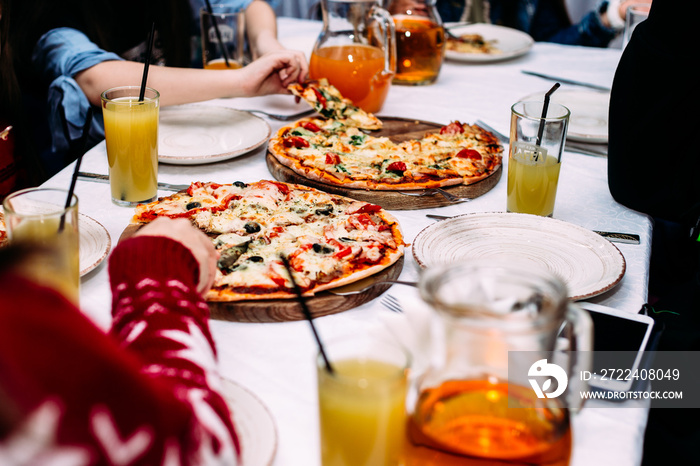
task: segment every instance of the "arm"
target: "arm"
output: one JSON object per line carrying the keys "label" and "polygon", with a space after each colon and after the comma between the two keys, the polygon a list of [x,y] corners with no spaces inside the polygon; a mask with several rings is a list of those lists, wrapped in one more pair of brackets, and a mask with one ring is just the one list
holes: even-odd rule
{"label": "arm", "polygon": [[[208,286],[216,255],[210,242],[186,222],[165,220],[145,227],[138,236],[121,242],[113,251],[109,265],[113,299],[113,326],[108,337],[57,293],[9,273],[0,274],[0,384],[0,401],[9,400],[12,413],[0,413],[10,425],[0,437],[0,451],[12,451],[13,445],[18,445],[27,464],[32,464],[51,454],[70,454],[73,463],[138,464],[190,464],[208,458],[216,458],[220,464],[237,464],[238,444],[227,406],[217,390],[216,352],[208,327],[208,308],[196,288]],[[22,427],[30,427],[39,424],[45,438],[28,437]]]}

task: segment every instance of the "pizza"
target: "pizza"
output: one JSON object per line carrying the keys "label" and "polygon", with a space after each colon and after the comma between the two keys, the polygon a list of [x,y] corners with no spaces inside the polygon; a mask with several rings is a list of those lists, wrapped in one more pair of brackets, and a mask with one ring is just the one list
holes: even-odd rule
{"label": "pizza", "polygon": [[380,137],[359,126],[347,126],[340,120],[321,116],[305,118],[281,128],[269,142],[268,151],[278,162],[306,178],[335,186],[369,190],[408,190],[472,184],[484,179],[501,167],[503,147],[494,134],[478,126],[453,121],[436,132],[425,134],[423,138],[396,142],[387,137]]}
{"label": "pizza", "polygon": [[339,90],[333,86],[324,78],[318,80],[312,80],[301,83],[294,83],[288,86],[288,89],[296,96],[303,99],[313,107],[315,111],[324,117],[331,119],[344,127],[356,127],[371,130],[381,129],[382,123],[377,117],[370,113],[366,112],[358,107],[349,99],[343,97]]}
{"label": "pizza", "polygon": [[294,280],[304,296],[312,296],[318,292],[347,284],[374,274],[392,265],[403,255],[404,243],[399,224],[394,217],[377,205],[323,192],[309,187],[275,181],[262,180],[251,183],[236,182],[231,184],[193,182],[187,190],[136,207],[132,223],[145,224],[160,216],[186,218],[210,237],[220,256],[214,285],[205,298],[210,301],[235,301],[295,298],[296,294],[282,258],[287,258]]}
{"label": "pizza", "polygon": [[486,41],[480,34],[464,34],[454,38],[448,37],[446,48],[448,50],[455,51],[461,53],[486,54],[499,54],[503,52],[495,46],[495,40]]}

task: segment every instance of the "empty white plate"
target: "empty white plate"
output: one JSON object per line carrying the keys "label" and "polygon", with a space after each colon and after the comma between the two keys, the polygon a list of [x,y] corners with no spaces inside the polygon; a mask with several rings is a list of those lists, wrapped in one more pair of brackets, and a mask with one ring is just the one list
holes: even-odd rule
{"label": "empty white plate", "polygon": [[271,131],[269,124],[261,118],[245,111],[225,107],[198,105],[185,105],[161,108],[159,119],[159,162],[180,165],[206,164],[226,160],[243,155],[259,147],[269,139]]}

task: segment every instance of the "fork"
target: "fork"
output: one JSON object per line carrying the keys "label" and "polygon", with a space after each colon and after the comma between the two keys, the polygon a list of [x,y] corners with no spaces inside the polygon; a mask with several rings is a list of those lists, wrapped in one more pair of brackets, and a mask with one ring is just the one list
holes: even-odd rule
{"label": "fork", "polygon": [[261,110],[247,109],[242,109],[242,111],[246,111],[252,113],[258,113],[266,116],[273,119],[281,121],[287,121],[294,120],[309,114],[310,114],[316,111],[313,109],[306,110],[301,112],[289,115],[274,114],[266,112]]}
{"label": "fork", "polygon": [[398,313],[402,313],[403,311],[402,307],[400,303],[397,298],[392,295],[386,294],[380,299],[380,303],[384,306],[391,311]]}
{"label": "fork", "polygon": [[408,191],[399,191],[399,193],[404,195],[420,197],[429,196],[433,196],[437,194],[442,195],[448,202],[452,203],[467,202],[473,199],[468,197],[463,197],[457,196],[444,190],[440,188],[430,188],[418,192]]}

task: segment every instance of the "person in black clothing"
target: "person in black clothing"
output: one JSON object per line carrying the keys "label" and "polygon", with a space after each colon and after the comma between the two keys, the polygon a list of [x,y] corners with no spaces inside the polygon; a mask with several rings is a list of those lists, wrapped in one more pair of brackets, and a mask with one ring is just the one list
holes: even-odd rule
{"label": "person in black clothing", "polygon": [[[690,35],[699,11],[696,3],[691,10],[678,14],[687,4],[679,0],[654,1],[647,20],[639,24],[622,54],[612,85],[609,115],[608,181],[611,194],[621,204],[651,216],[654,222],[649,289],[649,299],[657,325],[663,327],[657,351],[700,351],[700,289],[699,270],[700,246],[696,227],[700,214],[700,148],[694,141],[700,98],[696,74],[687,68],[697,53]],[[644,465],[675,464],[698,464],[697,446],[700,442],[699,411],[686,409],[655,409],[652,404],[645,438]]]}

